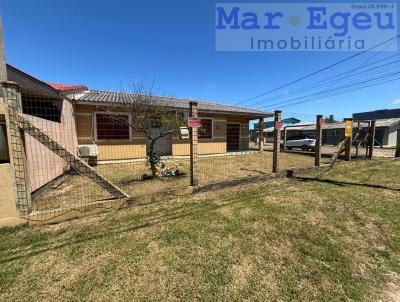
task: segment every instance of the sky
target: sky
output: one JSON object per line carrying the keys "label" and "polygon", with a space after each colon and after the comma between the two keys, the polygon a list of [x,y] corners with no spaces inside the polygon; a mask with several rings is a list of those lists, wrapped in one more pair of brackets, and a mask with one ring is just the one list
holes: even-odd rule
{"label": "sky", "polygon": [[[206,0],[153,0],[139,1],[117,0],[113,1],[97,0],[34,0],[0,0],[0,7],[3,23],[6,62],[44,81],[86,85],[91,89],[126,91],[137,81],[154,82],[161,94],[233,104],[270,90],[352,55],[355,52],[227,52],[215,51],[215,11],[216,1]],[[379,109],[400,108],[400,81],[386,84],[330,98],[283,108],[284,117],[295,116],[305,121],[314,120],[315,114],[334,115],[338,118],[351,117],[352,113]],[[291,95],[291,89],[301,88],[308,83],[316,82],[333,75],[353,68],[375,54],[369,52],[365,57],[357,59],[316,76],[308,81],[285,89],[280,93]],[[268,108],[270,95],[256,100],[264,102],[253,106],[254,101],[246,102],[243,106]],[[393,51],[379,56],[394,55]],[[240,2],[263,2],[254,0]]]}

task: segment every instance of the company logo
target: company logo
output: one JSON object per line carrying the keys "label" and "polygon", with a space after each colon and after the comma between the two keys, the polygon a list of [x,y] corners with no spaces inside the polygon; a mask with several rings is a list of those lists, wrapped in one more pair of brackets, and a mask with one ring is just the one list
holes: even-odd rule
{"label": "company logo", "polygon": [[[220,51],[358,51],[367,49],[381,42],[397,36],[397,7],[395,3],[369,4],[359,4],[337,3],[328,4],[286,3],[246,3],[241,4],[235,3],[222,3],[216,5],[216,49]],[[397,50],[397,39],[392,43],[383,50]]]}

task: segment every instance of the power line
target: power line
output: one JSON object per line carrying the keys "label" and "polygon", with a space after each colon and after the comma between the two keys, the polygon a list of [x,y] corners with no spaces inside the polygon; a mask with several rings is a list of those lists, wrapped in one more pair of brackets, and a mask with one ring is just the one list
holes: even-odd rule
{"label": "power line", "polygon": [[336,62],[330,65],[320,69],[307,75],[283,85],[271,90],[262,93],[258,95],[244,100],[237,103],[235,103],[235,105],[239,105],[258,98],[260,97],[271,93],[287,87],[294,84],[311,77],[317,74],[327,70],[345,62],[350,60],[363,54],[374,49],[387,43],[393,40],[398,38],[400,35],[391,38],[387,40],[369,48],[346,58]]}
{"label": "power line", "polygon": [[[293,92],[292,95],[303,93],[328,84],[337,83],[337,81],[354,77],[358,75],[369,74],[375,74],[369,72],[371,71],[378,70],[384,67],[388,66],[393,67],[394,64],[400,63],[400,59],[391,61],[387,63],[377,66],[355,73],[352,71],[361,70],[366,67],[375,65],[378,62],[384,61],[386,59],[383,59],[367,65],[362,68],[358,67],[350,71],[345,72],[316,83],[308,85],[308,89],[306,85],[306,87],[299,89]],[[255,103],[252,103],[251,106],[254,107],[260,104],[268,101],[272,101],[278,99],[283,95],[278,96],[268,99],[263,100]],[[386,70],[382,70],[375,73],[376,74],[380,74],[386,72]],[[343,77],[338,79],[339,75],[344,75]],[[285,102],[288,100],[283,100],[281,102]],[[329,87],[333,85],[328,85]]]}
{"label": "power line", "polygon": [[351,92],[360,90],[371,87],[376,86],[383,84],[400,80],[400,76],[396,78],[379,82],[363,86],[353,89],[345,90],[338,93],[334,93],[330,95],[325,95],[321,97],[314,99],[302,101],[295,103],[290,104],[279,107],[281,108],[286,108],[292,106],[298,105],[314,101],[319,99],[328,98],[339,95]]}
{"label": "power line", "polygon": [[261,108],[272,108],[275,106],[280,106],[286,104],[306,98],[323,96],[325,92],[326,93],[334,92],[344,88],[347,88],[370,82],[372,81],[381,79],[395,75],[400,74],[400,69],[397,69],[396,72],[389,73],[379,76],[380,77],[371,78],[359,81],[355,81],[347,83],[341,86],[337,86],[331,89],[326,89],[316,93],[294,98],[289,99],[284,101],[277,102]]}
{"label": "power line", "polygon": [[[365,71],[354,74],[355,71],[362,69],[368,66],[375,65],[376,63],[367,64],[372,60],[378,56],[386,49],[396,41],[392,41],[392,42],[376,54],[369,58],[364,62],[360,65],[353,69],[343,74],[346,74],[334,82],[339,82],[346,78],[350,78],[356,76],[354,75],[365,73],[372,70],[379,69],[388,65],[386,64],[380,65],[376,67],[365,70]],[[355,81],[348,83],[344,86],[337,86],[335,89],[329,90],[333,85],[332,84],[317,93],[313,95],[304,96],[279,102],[272,105],[271,106],[283,105],[294,101],[300,99],[311,96],[317,97],[327,92],[331,92],[340,89],[344,88],[351,87],[352,84],[356,85],[372,81],[379,78],[374,79],[365,81],[366,82],[359,82]],[[375,74],[377,75],[382,74],[385,70],[379,72],[371,73],[371,75]],[[395,73],[393,74],[386,74],[381,78],[397,74]],[[377,61],[382,61],[381,59]]]}

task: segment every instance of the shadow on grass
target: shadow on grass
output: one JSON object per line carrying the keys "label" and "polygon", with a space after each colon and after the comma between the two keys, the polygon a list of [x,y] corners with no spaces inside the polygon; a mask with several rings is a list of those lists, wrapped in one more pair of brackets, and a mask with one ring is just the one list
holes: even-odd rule
{"label": "shadow on grass", "polygon": [[316,182],[332,184],[338,186],[346,187],[347,186],[356,186],[372,188],[379,189],[384,189],[389,190],[396,191],[400,192],[400,188],[393,188],[381,185],[370,184],[366,183],[357,183],[341,181],[334,180],[328,179],[315,178],[303,177],[302,177],[297,176],[292,178],[303,182]]}
{"label": "shadow on grass", "polygon": [[42,254],[43,253],[60,249],[66,247],[84,243],[89,241],[101,239],[114,236],[118,236],[124,233],[138,231],[147,228],[166,223],[190,216],[197,217],[200,215],[215,211],[219,209],[241,201],[235,201],[230,199],[225,202],[217,205],[206,201],[197,203],[180,205],[168,210],[164,209],[158,209],[140,217],[139,221],[130,223],[125,221],[129,225],[120,225],[116,222],[114,227],[107,227],[105,231],[100,231],[99,228],[93,228],[93,230],[83,230],[78,233],[73,233],[69,236],[61,239],[56,238],[55,242],[44,242],[33,246],[28,242],[23,245],[18,242],[18,247],[13,246],[0,250],[0,264],[6,263]]}
{"label": "shadow on grass", "polygon": [[217,190],[227,188],[234,187],[240,185],[252,184],[253,183],[260,182],[272,179],[286,177],[287,175],[287,171],[286,171],[274,174],[272,173],[268,174],[263,172],[263,174],[258,176],[246,177],[223,181],[217,183],[213,183],[199,186],[196,190],[196,193],[204,192],[213,190]]}

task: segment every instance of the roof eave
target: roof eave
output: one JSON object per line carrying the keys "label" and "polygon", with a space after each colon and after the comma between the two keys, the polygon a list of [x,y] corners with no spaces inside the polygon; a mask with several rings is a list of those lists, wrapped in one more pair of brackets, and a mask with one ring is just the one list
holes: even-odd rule
{"label": "roof eave", "polygon": [[[239,112],[234,112],[219,110],[208,110],[200,109],[199,107],[198,112],[204,113],[217,114],[222,114],[237,115],[255,118],[261,118],[272,117],[274,113],[262,112],[258,112],[260,113],[254,112],[255,113]],[[84,101],[78,99],[73,101],[75,102],[73,103],[80,105],[84,105],[101,106],[124,105],[122,104],[115,104],[98,102]],[[182,108],[170,106],[168,109],[173,110],[188,110],[188,108]]]}

